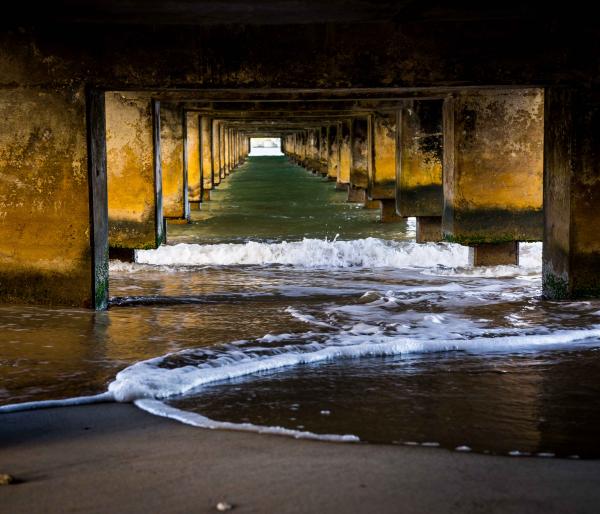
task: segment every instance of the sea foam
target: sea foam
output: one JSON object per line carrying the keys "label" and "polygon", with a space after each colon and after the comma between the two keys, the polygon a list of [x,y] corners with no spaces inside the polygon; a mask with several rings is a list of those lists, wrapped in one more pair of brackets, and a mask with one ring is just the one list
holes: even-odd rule
{"label": "sea foam", "polygon": [[[383,267],[396,268],[426,268],[441,266],[449,268],[464,267],[468,266],[468,248],[457,244],[401,242],[372,238],[345,241],[335,240],[306,239],[301,241],[273,243],[256,242],[204,245],[182,243],[170,246],[163,246],[154,250],[138,250],[136,259],[138,263],[156,265],[198,266],[203,265],[285,265],[307,268],[379,268]],[[521,267],[533,268],[541,266],[541,243],[521,244]]]}

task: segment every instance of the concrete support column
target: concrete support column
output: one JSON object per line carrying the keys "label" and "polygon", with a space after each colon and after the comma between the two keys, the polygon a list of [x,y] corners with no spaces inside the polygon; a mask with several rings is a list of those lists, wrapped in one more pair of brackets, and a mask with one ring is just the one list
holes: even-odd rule
{"label": "concrete support column", "polygon": [[373,113],[371,127],[371,140],[372,164],[369,169],[367,197],[377,203],[373,204],[381,208],[381,222],[389,222],[402,221],[401,217],[396,213],[395,199],[396,191],[396,134],[397,112],[393,111],[384,113],[378,112]]}
{"label": "concrete support column", "polygon": [[221,163],[220,151],[221,147],[220,142],[220,123],[216,120],[212,120],[211,131],[212,129],[212,159],[213,181],[213,186],[219,185],[221,181],[221,174],[220,161]]}
{"label": "concrete support column", "polygon": [[539,241],[543,237],[542,189],[544,113],[544,95],[541,89],[472,91],[458,94],[446,99],[444,105],[444,204],[442,227],[445,239],[472,246],[497,245],[495,250],[487,250],[486,264],[518,263],[518,253],[512,251],[513,245],[504,245],[518,241]]}
{"label": "concrete support column", "polygon": [[226,176],[226,156],[225,133],[225,128],[222,122],[219,125],[219,134],[218,138],[219,144],[219,171],[221,182]]}
{"label": "concrete support column", "polygon": [[436,242],[442,240],[442,218],[444,198],[442,178],[443,148],[443,100],[407,100],[398,114],[397,128],[396,191],[396,210],[403,217],[417,217],[417,242]]}
{"label": "concrete support column", "polygon": [[372,152],[371,150],[372,138],[370,137],[372,120],[370,116],[362,116],[351,119],[351,152],[350,185],[348,191],[348,202],[363,203],[367,200],[366,193],[368,182],[369,169],[372,165]]}
{"label": "concrete support column", "polygon": [[160,109],[160,140],[162,178],[163,212],[165,218],[177,220],[189,220],[188,186],[187,179],[185,135],[186,126],[183,107],[179,104],[161,102]]}
{"label": "concrete support column", "polygon": [[[0,302],[58,304],[101,309],[106,307],[108,288],[108,252],[106,226],[106,186],[104,132],[104,94],[95,92],[86,93],[83,85],[64,85],[59,88],[37,84],[29,87],[4,86],[0,91],[0,238]],[[11,67],[20,70],[18,60],[11,57]],[[35,57],[29,57],[28,66]],[[10,78],[3,77],[8,84]]]}
{"label": "concrete support column", "polygon": [[187,175],[188,187],[188,198],[191,209],[199,209],[200,203],[202,199],[202,175],[200,159],[201,159],[200,142],[200,118],[198,112],[188,111],[185,113],[186,123],[186,132],[185,134]]}
{"label": "concrete support column", "polygon": [[591,297],[600,297],[600,94],[596,91],[572,89],[548,88],[545,95],[544,206],[543,291],[545,297],[553,299]]}
{"label": "concrete support column", "polygon": [[166,238],[163,221],[160,133],[160,104],[144,93],[116,92],[107,92],[105,96],[106,106],[106,134],[108,201],[109,245],[114,248],[139,249],[157,248]]}
{"label": "concrete support column", "polygon": [[341,189],[348,189],[350,180],[350,172],[352,160],[351,141],[351,120],[343,120],[340,125],[340,163],[338,177],[336,185],[336,188]]}
{"label": "concrete support column", "polygon": [[214,183],[213,162],[213,140],[212,119],[205,116],[200,116],[200,149],[201,153],[200,158],[202,185],[202,201],[210,200],[210,193],[213,188]]}
{"label": "concrete support column", "polygon": [[397,113],[394,111],[385,113],[377,112],[372,114],[371,133],[372,143],[371,147],[372,155],[372,165],[369,169],[368,182],[368,197],[374,200],[378,200],[395,199],[396,189],[396,133]]}
{"label": "concrete support column", "polygon": [[319,156],[318,171],[322,176],[327,176],[328,172],[329,147],[328,134],[328,126],[326,125],[319,128]]}
{"label": "concrete support column", "polygon": [[327,134],[328,142],[328,158],[327,160],[328,164],[327,175],[329,180],[333,181],[337,180],[340,162],[340,123],[335,123],[330,125],[329,125]]}

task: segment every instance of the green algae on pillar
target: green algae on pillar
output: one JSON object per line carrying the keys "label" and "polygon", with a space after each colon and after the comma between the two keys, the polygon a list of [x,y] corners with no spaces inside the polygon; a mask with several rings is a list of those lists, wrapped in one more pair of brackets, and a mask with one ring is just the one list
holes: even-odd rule
{"label": "green algae on pillar", "polygon": [[553,299],[592,297],[600,298],[600,94],[583,89],[547,88],[545,98],[544,200],[543,291],[543,296]]}
{"label": "green algae on pillar", "polygon": [[106,104],[106,137],[109,237],[109,246],[119,248],[142,249],[156,248],[164,241],[160,144],[160,104],[145,93],[117,92],[107,92],[105,96]]}
{"label": "green algae on pillar", "polygon": [[472,245],[518,241],[538,241],[542,239],[543,220],[542,205],[543,138],[544,123],[543,114],[543,90],[533,89],[518,89],[470,91],[453,95],[445,100],[443,114],[444,142],[444,190],[443,231],[445,239],[463,244]]}

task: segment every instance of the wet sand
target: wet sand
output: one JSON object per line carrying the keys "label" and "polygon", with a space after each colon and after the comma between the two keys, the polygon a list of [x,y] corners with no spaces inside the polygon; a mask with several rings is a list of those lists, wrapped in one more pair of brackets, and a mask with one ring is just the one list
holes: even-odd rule
{"label": "wet sand", "polygon": [[349,513],[532,512],[597,512],[600,501],[600,461],[580,461],[553,459],[493,457],[434,449],[358,444],[338,444],[295,440],[283,437],[198,429],[147,414],[130,405],[117,404],[50,409],[0,415],[0,473],[9,473],[24,482],[0,487],[0,513],[62,512],[193,513],[216,512],[216,503],[225,501],[235,505],[234,512],[288,513],[317,512]]}

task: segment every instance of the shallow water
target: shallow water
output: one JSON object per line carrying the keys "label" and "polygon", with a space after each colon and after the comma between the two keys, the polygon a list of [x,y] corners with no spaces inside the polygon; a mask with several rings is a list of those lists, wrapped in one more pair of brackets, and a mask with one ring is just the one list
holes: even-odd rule
{"label": "shallow water", "polygon": [[345,195],[335,190],[333,184],[279,158],[254,158],[227,179],[190,225],[169,226],[170,246],[138,254],[138,264],[111,263],[112,308],[102,314],[81,310],[7,306],[0,308],[0,404],[81,396],[110,390],[118,401],[157,399],[151,410],[177,414],[189,422],[205,426],[216,421],[275,427],[318,434],[351,434],[366,442],[432,445],[491,453],[599,457],[600,446],[595,437],[600,431],[600,302],[550,302],[541,300],[540,245],[521,245],[522,266],[467,269],[467,251],[456,245],[415,245],[414,223],[380,224],[376,212],[345,203]]}

